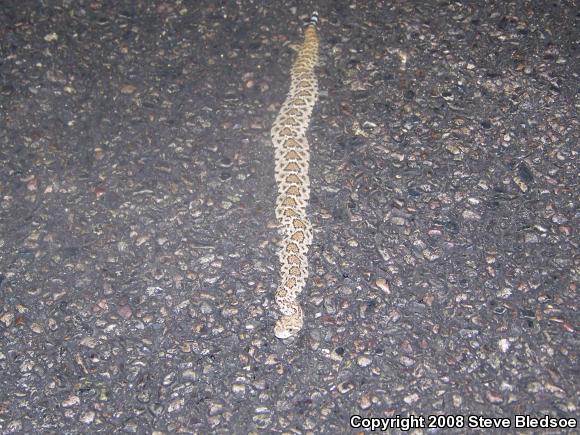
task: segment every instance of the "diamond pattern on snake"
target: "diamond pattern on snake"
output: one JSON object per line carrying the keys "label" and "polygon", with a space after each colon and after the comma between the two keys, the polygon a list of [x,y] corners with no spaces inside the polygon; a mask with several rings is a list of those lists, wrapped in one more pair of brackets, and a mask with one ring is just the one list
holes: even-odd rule
{"label": "diamond pattern on snake", "polygon": [[276,216],[279,224],[282,241],[279,251],[280,271],[280,280],[275,297],[276,302],[282,315],[278,320],[274,329],[275,336],[283,340],[295,335],[303,328],[304,316],[298,297],[306,285],[308,274],[308,251],[313,238],[312,225],[308,218],[306,211],[310,196],[309,164],[310,148],[306,135],[313,109],[318,97],[318,87],[315,70],[318,60],[319,43],[318,34],[318,15],[315,11],[304,29],[304,42],[298,47],[297,56],[291,70],[291,82],[287,96],[272,126],[271,136],[274,147],[275,167],[275,177],[277,185]]}

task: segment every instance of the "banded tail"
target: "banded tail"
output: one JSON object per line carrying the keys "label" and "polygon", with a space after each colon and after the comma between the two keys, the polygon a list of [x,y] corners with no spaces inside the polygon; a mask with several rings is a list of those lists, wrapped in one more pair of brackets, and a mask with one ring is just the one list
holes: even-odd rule
{"label": "banded tail", "polygon": [[314,27],[318,26],[318,20],[319,20],[318,16],[318,12],[314,11],[311,16],[309,20],[306,24],[306,26],[314,26]]}

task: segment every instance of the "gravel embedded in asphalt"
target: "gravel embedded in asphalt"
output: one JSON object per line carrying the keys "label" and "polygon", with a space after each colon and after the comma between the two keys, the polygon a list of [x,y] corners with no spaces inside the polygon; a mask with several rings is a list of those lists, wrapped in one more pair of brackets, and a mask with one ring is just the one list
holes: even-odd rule
{"label": "gravel embedded in asphalt", "polygon": [[[578,111],[578,14],[574,1],[457,1],[295,2],[293,8],[260,2],[103,2],[99,0],[3,1],[0,12],[0,433],[364,433],[350,417],[424,417],[427,422],[410,433],[447,433],[449,424],[466,427],[470,417],[505,418],[516,432],[516,415],[577,419],[578,413]],[[274,168],[269,128],[288,90],[293,43],[300,42],[302,24],[315,7],[321,15],[321,64],[318,70],[320,93],[309,132],[312,193],[309,211],[314,227],[308,288],[301,296],[306,315],[306,326],[298,338],[280,342],[272,333],[278,313],[274,298],[278,277]],[[440,428],[427,428],[429,415],[453,416],[431,421]]]}

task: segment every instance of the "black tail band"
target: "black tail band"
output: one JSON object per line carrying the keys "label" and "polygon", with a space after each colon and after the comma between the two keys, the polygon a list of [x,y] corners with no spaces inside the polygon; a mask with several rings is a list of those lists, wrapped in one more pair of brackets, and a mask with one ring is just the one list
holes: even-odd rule
{"label": "black tail band", "polygon": [[313,12],[309,20],[306,24],[308,26],[310,26],[311,25],[316,27],[318,24],[318,20],[319,20],[318,16],[318,12],[314,11],[316,12]]}

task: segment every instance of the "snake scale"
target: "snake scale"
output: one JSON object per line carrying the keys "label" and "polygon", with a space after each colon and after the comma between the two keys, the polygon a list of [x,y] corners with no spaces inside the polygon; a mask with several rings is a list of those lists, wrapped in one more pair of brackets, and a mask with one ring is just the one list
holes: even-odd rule
{"label": "snake scale", "polygon": [[313,238],[312,226],[305,211],[310,197],[309,165],[310,149],[306,136],[312,112],[318,96],[318,85],[314,69],[318,61],[319,42],[318,37],[318,15],[315,11],[304,29],[304,40],[297,50],[297,57],[291,69],[291,82],[288,94],[272,126],[271,133],[275,157],[275,177],[277,185],[276,216],[279,224],[282,241],[279,251],[280,271],[280,282],[276,292],[275,299],[282,315],[278,320],[274,329],[275,336],[282,339],[294,336],[303,327],[304,317],[302,308],[297,299],[306,284],[308,276],[308,250]]}

